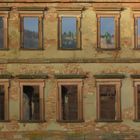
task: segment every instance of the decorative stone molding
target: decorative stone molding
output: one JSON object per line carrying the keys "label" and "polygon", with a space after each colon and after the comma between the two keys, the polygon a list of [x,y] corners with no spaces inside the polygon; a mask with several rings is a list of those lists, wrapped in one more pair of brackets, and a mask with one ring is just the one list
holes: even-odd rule
{"label": "decorative stone molding", "polygon": [[93,76],[97,79],[124,79],[125,77],[125,75],[121,74],[117,73],[119,74],[101,74],[95,75]]}
{"label": "decorative stone molding", "polygon": [[18,11],[44,11],[45,9],[45,7],[18,7]]}
{"label": "decorative stone molding", "polygon": [[44,79],[48,78],[47,74],[31,74],[33,75],[29,74],[22,74],[20,75],[19,75],[14,76],[20,79]]}
{"label": "decorative stone molding", "polygon": [[82,79],[86,78],[86,75],[76,74],[66,74],[68,75],[64,74],[55,74],[55,78],[58,79]]}
{"label": "decorative stone molding", "polygon": [[114,11],[112,12],[117,11],[119,12],[123,10],[123,8],[121,7],[93,7],[93,10],[98,11]]}

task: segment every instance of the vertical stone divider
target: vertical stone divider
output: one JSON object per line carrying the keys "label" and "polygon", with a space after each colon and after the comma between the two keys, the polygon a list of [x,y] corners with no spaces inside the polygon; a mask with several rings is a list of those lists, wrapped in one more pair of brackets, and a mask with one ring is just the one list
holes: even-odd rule
{"label": "vertical stone divider", "polygon": [[48,9],[44,11],[44,47],[45,49],[49,47],[52,49],[54,48],[52,47],[56,47],[55,49],[57,49],[57,41],[58,39],[57,40],[58,33],[57,28],[58,30],[57,26],[58,28],[57,23],[57,13],[55,8],[51,7],[50,8],[46,8]]}
{"label": "vertical stone divider", "polygon": [[9,48],[12,50],[18,50],[20,47],[20,22],[19,13],[17,9],[17,7],[13,7],[11,11],[10,10],[9,25]]}
{"label": "vertical stone divider", "polygon": [[11,79],[10,83],[9,98],[9,119],[12,121],[18,121],[20,118],[20,87],[18,79]]}

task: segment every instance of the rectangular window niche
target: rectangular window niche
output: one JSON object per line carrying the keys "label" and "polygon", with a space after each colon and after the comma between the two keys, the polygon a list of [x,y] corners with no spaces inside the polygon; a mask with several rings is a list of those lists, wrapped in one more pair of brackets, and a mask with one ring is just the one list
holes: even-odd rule
{"label": "rectangular window niche", "polygon": [[65,9],[64,11],[63,7],[60,11],[60,9],[58,10],[59,18],[59,27],[58,31],[59,35],[59,48],[57,49],[66,50],[80,50],[81,48],[81,10],[83,9]]}

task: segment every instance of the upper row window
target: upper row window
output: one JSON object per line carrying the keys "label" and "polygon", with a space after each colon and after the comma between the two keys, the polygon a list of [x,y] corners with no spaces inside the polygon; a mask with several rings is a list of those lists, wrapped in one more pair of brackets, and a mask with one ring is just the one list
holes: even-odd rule
{"label": "upper row window", "polygon": [[62,16],[64,17],[60,17],[60,21],[59,25],[60,23],[59,30],[59,41],[60,39],[59,48],[62,49],[80,49],[79,41],[78,38],[80,35],[80,30],[79,32],[80,25],[78,23],[78,19],[75,17],[68,17]]}
{"label": "upper row window", "polygon": [[43,34],[42,36],[43,30],[42,32],[43,27],[43,23],[42,16],[41,14],[37,15],[35,13],[30,15],[29,14],[25,14],[24,13],[20,14],[21,18],[19,19],[21,19],[20,23],[21,29],[21,48],[24,49],[42,49],[42,38]]}
{"label": "upper row window", "polygon": [[22,33],[23,31],[22,46],[24,48],[28,48],[37,49],[39,45],[38,32],[39,34],[38,27],[39,23],[38,21],[38,17],[25,17],[23,18]]}
{"label": "upper row window", "polygon": [[107,49],[118,49],[120,47],[119,44],[119,35],[120,37],[119,32],[119,14],[97,14],[97,19],[98,25],[97,30],[98,28],[98,35],[97,39],[98,45],[97,47],[105,50],[105,49],[109,50]]}
{"label": "upper row window", "polygon": [[[73,50],[80,49],[81,47],[81,12],[77,11],[70,11],[72,12],[64,11],[66,12],[63,11],[59,12],[59,29],[58,27],[59,35],[59,49],[66,50]],[[119,45],[120,39],[120,13],[98,13],[97,11],[97,48],[99,49],[106,50],[119,49],[120,47],[120,43]],[[20,33],[21,31],[21,48],[24,49],[32,49],[30,50],[37,49],[42,49],[43,47],[43,14],[41,13],[36,13],[30,14],[20,13],[20,17],[21,25],[20,23],[21,28]],[[7,19],[8,15],[7,13],[5,14],[0,14],[0,49],[6,49],[8,45],[7,44],[7,31],[8,26],[7,25]],[[138,14],[134,14],[135,24],[135,48],[136,48],[140,49],[140,17]]]}
{"label": "upper row window", "polygon": [[8,14],[6,13],[2,14],[1,12],[0,17],[0,49],[6,49],[7,47],[7,31],[8,33],[7,26],[7,22]]}
{"label": "upper row window", "polygon": [[140,49],[140,15],[135,14],[135,48]]}

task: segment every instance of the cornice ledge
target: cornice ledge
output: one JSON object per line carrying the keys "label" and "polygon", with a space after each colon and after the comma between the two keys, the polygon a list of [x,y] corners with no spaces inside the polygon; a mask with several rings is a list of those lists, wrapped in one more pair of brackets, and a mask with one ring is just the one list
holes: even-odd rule
{"label": "cornice ledge", "polygon": [[97,79],[124,79],[125,77],[125,75],[124,74],[116,73],[111,73],[107,74],[98,74],[93,76]]}
{"label": "cornice ledge", "polygon": [[18,74],[20,75],[16,75],[15,77],[21,79],[44,79],[48,78],[48,75],[46,74]]}
{"label": "cornice ledge", "polygon": [[82,74],[56,74],[53,76],[57,79],[83,79],[87,77],[86,75]]}
{"label": "cornice ledge", "polygon": [[130,77],[134,79],[140,79],[140,74],[131,74]]}
{"label": "cornice ledge", "polygon": [[0,11],[10,11],[11,9],[11,7],[0,7]]}
{"label": "cornice ledge", "polygon": [[31,6],[33,7],[18,7],[17,10],[20,11],[43,11],[47,9],[46,7],[35,7]]}
{"label": "cornice ledge", "polygon": [[125,9],[121,7],[120,7],[93,7],[93,10],[98,11],[121,11]]}
{"label": "cornice ledge", "polygon": [[13,78],[12,74],[0,74],[0,79],[9,79]]}
{"label": "cornice ledge", "polygon": [[72,7],[53,7],[58,11],[83,11],[85,8],[85,6],[76,6]]}
{"label": "cornice ledge", "polygon": [[132,7],[131,10],[135,12],[140,12],[140,7]]}

